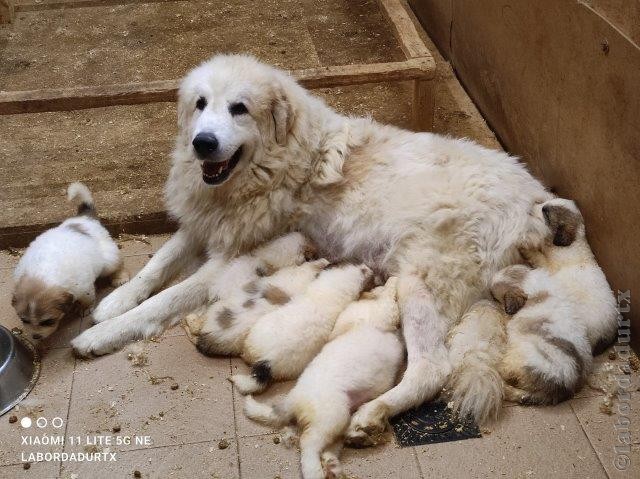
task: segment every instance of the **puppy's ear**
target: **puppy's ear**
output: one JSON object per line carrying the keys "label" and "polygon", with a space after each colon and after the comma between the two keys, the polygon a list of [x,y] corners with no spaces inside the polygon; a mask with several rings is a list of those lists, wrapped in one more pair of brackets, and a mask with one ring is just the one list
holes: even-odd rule
{"label": "puppy's ear", "polygon": [[553,235],[553,245],[565,247],[570,245],[575,241],[577,232],[581,219],[579,215],[563,206],[557,205],[545,205],[542,209],[545,219]]}
{"label": "puppy's ear", "polygon": [[73,294],[66,291],[60,291],[59,295],[57,300],[59,305],[60,310],[66,315],[75,312],[78,305]]}
{"label": "puppy's ear", "polygon": [[526,294],[522,290],[518,289],[514,289],[506,292],[504,296],[504,304],[505,312],[509,315],[514,315],[525,305],[527,298]]}
{"label": "puppy's ear", "polygon": [[287,96],[279,89],[277,89],[274,95],[271,112],[273,117],[275,128],[275,138],[277,143],[281,146],[287,145],[287,137],[293,125],[295,118],[295,113],[292,105]]}

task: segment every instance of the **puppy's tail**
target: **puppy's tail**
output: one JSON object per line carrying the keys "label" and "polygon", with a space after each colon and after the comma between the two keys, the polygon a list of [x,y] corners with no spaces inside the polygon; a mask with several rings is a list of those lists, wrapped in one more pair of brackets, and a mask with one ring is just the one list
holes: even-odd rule
{"label": "puppy's tail", "polygon": [[74,202],[79,201],[77,211],[77,215],[82,215],[94,217],[96,216],[96,211],[93,197],[87,186],[79,182],[75,182],[70,184],[67,190],[67,200]]}
{"label": "puppy's tail", "polygon": [[454,409],[459,415],[464,417],[469,416],[473,417],[477,424],[481,424],[497,418],[503,399],[503,380],[494,365],[494,361],[491,355],[483,351],[470,351],[465,356],[461,364],[454,372],[451,377],[447,388],[454,405]]}
{"label": "puppy's tail", "polygon": [[244,409],[245,414],[248,418],[265,425],[276,428],[280,428],[286,425],[291,419],[291,414],[285,407],[283,402],[278,403],[275,405],[270,405],[256,401],[251,395],[247,395],[245,400]]}
{"label": "puppy's tail", "polygon": [[264,391],[271,381],[272,379],[272,375],[270,362],[266,360],[262,360],[255,363],[252,367],[251,375],[235,375],[230,378],[231,382],[233,382],[239,392],[244,395],[256,393]]}

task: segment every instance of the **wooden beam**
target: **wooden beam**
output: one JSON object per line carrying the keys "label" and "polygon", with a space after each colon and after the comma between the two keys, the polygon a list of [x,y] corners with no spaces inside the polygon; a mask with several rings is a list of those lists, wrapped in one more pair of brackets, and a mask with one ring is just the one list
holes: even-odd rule
{"label": "wooden beam", "polygon": [[13,22],[14,14],[14,9],[13,0],[0,0],[0,24],[9,23]]}
{"label": "wooden beam", "polygon": [[[9,92],[0,93],[0,115],[52,111],[64,111],[120,105],[175,101],[180,80],[165,80],[142,83],[120,84],[103,86]],[[431,57],[411,59],[403,62],[337,66],[292,71],[291,75],[305,87],[310,89],[395,81],[418,80],[427,80],[435,75],[435,63]]]}
{"label": "wooden beam", "polygon": [[424,43],[418,32],[415,24],[412,18],[412,14],[409,7],[404,0],[378,0],[382,12],[393,26],[395,35],[406,57],[410,59],[420,57],[432,57],[431,53]]}
{"label": "wooden beam", "polygon": [[51,0],[42,2],[28,2],[22,1],[15,5],[15,12],[50,10],[65,8],[74,8],[93,7],[151,3],[177,2],[190,0]]}

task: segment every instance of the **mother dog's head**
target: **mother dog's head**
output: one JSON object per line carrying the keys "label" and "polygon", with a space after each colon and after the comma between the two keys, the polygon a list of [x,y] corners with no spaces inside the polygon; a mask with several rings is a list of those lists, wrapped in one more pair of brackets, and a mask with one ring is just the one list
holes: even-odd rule
{"label": "mother dog's head", "polygon": [[272,153],[285,147],[296,118],[295,100],[291,97],[305,92],[285,73],[261,63],[252,57],[241,55],[219,55],[204,63],[190,72],[183,80],[178,95],[178,117],[179,135],[177,147],[181,161],[193,162],[199,166],[202,181],[208,185],[217,186],[236,178],[269,180],[271,166],[262,160],[266,153]]}

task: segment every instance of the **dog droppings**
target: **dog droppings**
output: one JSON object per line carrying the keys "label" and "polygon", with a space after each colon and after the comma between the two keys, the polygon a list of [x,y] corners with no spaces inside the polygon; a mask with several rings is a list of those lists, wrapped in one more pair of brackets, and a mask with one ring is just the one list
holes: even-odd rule
{"label": "dog droppings", "polygon": [[170,386],[171,391],[172,390],[176,390],[179,389],[179,385],[176,383],[175,383]]}
{"label": "dog droppings", "polygon": [[10,416],[8,420],[9,420],[9,423],[14,423],[18,421],[17,416],[13,415],[11,416]]}
{"label": "dog droppings", "polygon": [[115,425],[112,429],[113,432],[116,433],[120,432],[121,430],[121,426],[119,425]]}
{"label": "dog droppings", "polygon": [[30,469],[31,465],[29,462],[27,462],[23,464],[23,469],[26,470]]}
{"label": "dog droppings", "polygon": [[610,351],[608,355],[609,360],[613,361],[617,359],[617,355],[615,351]]}
{"label": "dog droppings", "polygon": [[136,469],[133,473],[133,476],[136,478],[141,478],[142,476],[141,472],[137,470]]}
{"label": "dog droppings", "polygon": [[227,449],[229,447],[229,443],[227,439],[221,439],[218,444],[218,448],[222,450],[225,449]]}
{"label": "dog droppings", "polygon": [[279,436],[275,436],[273,439],[273,443],[275,444],[279,444],[281,441]]}

